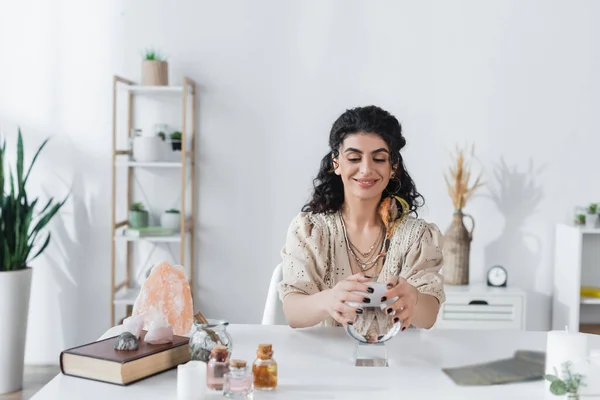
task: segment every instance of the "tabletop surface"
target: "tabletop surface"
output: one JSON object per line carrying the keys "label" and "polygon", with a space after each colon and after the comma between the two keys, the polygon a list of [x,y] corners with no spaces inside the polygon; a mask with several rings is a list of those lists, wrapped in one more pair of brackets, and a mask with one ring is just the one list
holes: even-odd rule
{"label": "tabletop surface", "polygon": [[[516,350],[546,351],[546,332],[519,331],[408,330],[400,333],[386,344],[390,367],[355,367],[353,361],[355,342],[340,328],[324,328],[292,329],[286,326],[246,325],[230,325],[227,329],[234,339],[232,357],[253,362],[258,343],[271,343],[279,369],[279,382],[277,390],[271,393],[255,392],[254,399],[392,399],[486,399],[562,399],[549,393],[543,381],[486,386],[466,387],[456,385],[441,369],[511,357]],[[33,400],[78,399],[95,400],[176,399],[177,373],[175,369],[124,387],[59,374],[34,396]],[[589,349],[600,349],[600,336],[589,334]],[[122,327],[115,327],[101,337],[117,335]],[[224,398],[220,392],[209,392],[208,398]]]}

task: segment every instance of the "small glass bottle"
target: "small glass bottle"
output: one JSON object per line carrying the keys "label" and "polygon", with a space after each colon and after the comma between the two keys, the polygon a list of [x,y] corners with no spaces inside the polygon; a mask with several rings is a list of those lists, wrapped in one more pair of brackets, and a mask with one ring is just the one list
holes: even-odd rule
{"label": "small glass bottle", "polygon": [[229,372],[225,374],[224,379],[223,395],[228,398],[241,399],[253,399],[253,377],[252,372],[246,365],[246,361],[242,360],[232,360],[230,363],[230,368]]}
{"label": "small glass bottle", "polygon": [[259,344],[257,352],[257,358],[253,364],[252,369],[254,377],[254,389],[259,390],[274,390],[277,385],[278,366],[276,361],[273,358],[272,344]]}
{"label": "small glass bottle", "polygon": [[229,356],[227,347],[223,345],[217,345],[212,349],[209,360],[207,364],[207,388],[214,390],[223,390],[224,376],[229,370]]}

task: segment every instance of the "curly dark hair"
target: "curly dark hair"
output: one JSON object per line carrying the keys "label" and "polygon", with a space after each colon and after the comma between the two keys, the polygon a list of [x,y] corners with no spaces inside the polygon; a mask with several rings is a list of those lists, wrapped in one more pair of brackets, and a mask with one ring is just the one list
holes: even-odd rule
{"label": "curly dark hair", "polygon": [[400,150],[405,147],[406,141],[402,134],[402,129],[398,120],[388,112],[376,106],[371,105],[347,110],[334,122],[330,132],[329,143],[331,151],[323,157],[317,177],[313,181],[314,190],[310,201],[302,207],[302,212],[329,213],[337,212],[344,203],[344,189],[341,177],[331,172],[333,168],[332,155],[337,158],[341,144],[348,135],[359,133],[374,133],[380,136],[390,148],[390,161],[394,170],[395,179],[391,179],[382,195],[382,199],[394,193],[409,204],[409,212],[418,217],[417,209],[424,204],[424,198],[417,190],[414,182],[408,173],[404,165]]}

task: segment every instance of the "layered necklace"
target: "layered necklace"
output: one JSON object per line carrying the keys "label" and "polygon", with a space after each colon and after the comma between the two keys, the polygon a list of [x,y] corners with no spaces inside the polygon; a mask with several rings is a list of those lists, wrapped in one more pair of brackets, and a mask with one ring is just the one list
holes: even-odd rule
{"label": "layered necklace", "polygon": [[[344,236],[348,251],[356,261],[362,270],[363,271],[367,271],[377,264],[378,260],[384,255],[385,245],[386,229],[382,224],[381,232],[367,252],[360,251],[348,238],[346,227],[340,211],[339,216],[341,223]],[[358,257],[356,253],[361,254],[362,259]],[[380,245],[382,250],[377,251]]]}

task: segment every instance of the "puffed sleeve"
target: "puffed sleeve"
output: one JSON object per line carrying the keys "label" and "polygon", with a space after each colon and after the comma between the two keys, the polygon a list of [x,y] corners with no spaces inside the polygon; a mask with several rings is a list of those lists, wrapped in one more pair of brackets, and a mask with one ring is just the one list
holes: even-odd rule
{"label": "puffed sleeve", "polygon": [[327,247],[326,229],[315,222],[309,213],[303,212],[294,218],[288,229],[285,244],[281,251],[282,261],[282,270],[283,278],[279,285],[279,295],[282,302],[289,293],[297,293],[310,295],[321,291],[325,285],[322,278],[322,272],[324,268]]}
{"label": "puffed sleeve", "polygon": [[420,233],[409,248],[407,253],[404,259],[404,263],[401,271],[401,276],[418,289],[421,293],[431,295],[438,299],[441,305],[445,300],[445,294],[443,284],[443,278],[440,272],[443,265],[443,256],[442,252],[443,244],[443,236],[438,227],[434,224],[425,223]]}

